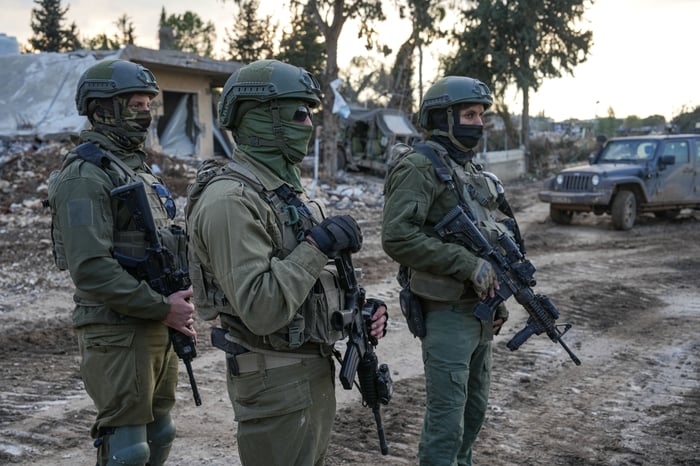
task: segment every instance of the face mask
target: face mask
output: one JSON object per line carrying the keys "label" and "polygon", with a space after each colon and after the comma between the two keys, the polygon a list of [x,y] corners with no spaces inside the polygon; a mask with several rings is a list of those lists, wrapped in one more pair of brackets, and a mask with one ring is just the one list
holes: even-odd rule
{"label": "face mask", "polygon": [[454,126],[452,131],[454,136],[457,141],[468,149],[472,149],[478,145],[483,135],[483,126],[479,125],[464,125],[460,124]]}
{"label": "face mask", "polygon": [[152,118],[150,111],[146,110],[142,111],[133,111],[127,108],[123,111],[122,116],[123,126],[126,131],[146,132],[151,124]]}
{"label": "face mask", "polygon": [[141,148],[147,137],[147,129],[150,124],[151,118],[150,111],[135,112],[128,109],[125,98],[117,96],[117,105],[119,105],[120,118],[119,122],[115,116],[114,103],[110,100],[95,100],[90,103],[89,112],[89,119],[97,131],[107,136],[117,147],[126,151],[135,150]]}
{"label": "face mask", "polygon": [[302,162],[303,158],[307,155],[308,147],[313,131],[313,127],[293,122],[289,123],[284,121],[283,125],[285,138],[287,143],[287,148],[285,155],[290,162],[296,164]]}
{"label": "face mask", "polygon": [[[265,153],[278,153],[290,164],[299,164],[307,154],[308,147],[313,131],[313,127],[293,120],[295,114],[303,103],[298,101],[281,101],[279,105],[279,124],[281,131],[276,135],[273,130],[273,120],[270,107],[263,105],[250,110],[246,113],[236,131],[242,141],[251,138],[257,138],[265,142],[256,147],[252,147],[252,152]],[[283,144],[278,145],[281,137]]]}

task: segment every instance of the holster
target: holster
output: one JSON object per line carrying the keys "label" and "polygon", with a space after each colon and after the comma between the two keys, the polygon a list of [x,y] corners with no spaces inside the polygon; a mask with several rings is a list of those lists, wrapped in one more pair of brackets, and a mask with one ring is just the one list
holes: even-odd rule
{"label": "holster", "polygon": [[422,338],[426,336],[426,330],[423,310],[419,299],[407,286],[401,289],[399,296],[399,301],[402,312],[406,320],[409,330],[415,337]]}
{"label": "holster", "polygon": [[225,352],[226,354],[227,366],[232,375],[236,376],[240,374],[240,372],[236,358],[237,355],[249,352],[249,350],[243,346],[232,341],[226,338],[227,329],[215,327],[211,329],[211,342],[213,346]]}

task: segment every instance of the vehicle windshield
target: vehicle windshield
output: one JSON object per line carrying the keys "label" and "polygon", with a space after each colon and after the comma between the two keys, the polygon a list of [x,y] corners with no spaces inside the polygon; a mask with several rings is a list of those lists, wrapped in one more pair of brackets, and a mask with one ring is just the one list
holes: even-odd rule
{"label": "vehicle windshield", "polygon": [[598,161],[600,162],[621,163],[635,163],[652,159],[659,142],[646,140],[626,140],[624,141],[610,141],[605,147]]}

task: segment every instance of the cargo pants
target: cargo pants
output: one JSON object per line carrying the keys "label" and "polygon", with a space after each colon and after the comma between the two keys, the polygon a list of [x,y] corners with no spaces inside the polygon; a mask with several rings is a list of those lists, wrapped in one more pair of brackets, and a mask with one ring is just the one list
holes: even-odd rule
{"label": "cargo pants", "polygon": [[492,322],[480,322],[471,312],[476,302],[457,305],[444,304],[426,312],[427,335],[422,339],[422,355],[424,363],[426,390],[426,410],[418,454],[421,466],[471,466],[472,448],[485,418],[491,375],[492,354],[491,341],[493,337]]}
{"label": "cargo pants", "polygon": [[234,376],[228,369],[227,383],[229,395],[238,425],[237,435],[238,449],[242,463],[247,466],[324,466],[336,409],[334,374],[334,364],[330,357],[318,357],[311,359],[301,359],[296,364],[268,369],[262,364],[256,369]]}

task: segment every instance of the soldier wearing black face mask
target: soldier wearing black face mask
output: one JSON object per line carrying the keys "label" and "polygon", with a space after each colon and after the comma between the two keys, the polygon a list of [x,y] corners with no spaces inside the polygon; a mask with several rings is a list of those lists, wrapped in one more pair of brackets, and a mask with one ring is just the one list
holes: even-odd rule
{"label": "soldier wearing black face mask", "polygon": [[433,233],[435,225],[459,202],[467,205],[480,229],[488,239],[504,234],[512,235],[498,218],[499,196],[503,192],[499,181],[472,162],[474,151],[483,134],[483,114],[493,104],[490,90],[484,83],[468,77],[448,76],[437,81],[426,93],[420,108],[419,123],[428,136],[426,142],[406,150],[387,176],[382,231],[382,244],[385,252],[400,264],[399,284],[414,295],[422,310],[425,325],[415,335],[421,337],[426,383],[426,410],[418,454],[421,465],[471,465],[472,447],[485,417],[490,382],[491,362],[491,342],[507,318],[508,312],[503,304],[489,320],[479,320],[472,311],[482,298],[492,296],[498,285],[491,265],[460,245],[443,241]]}

